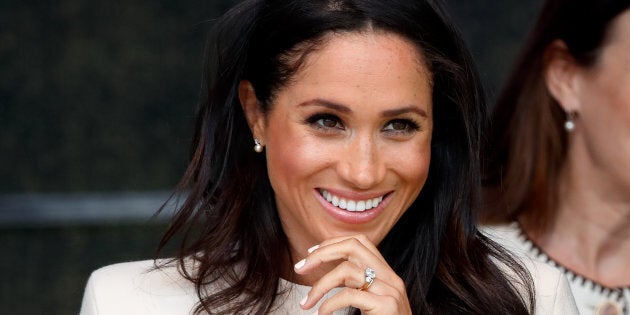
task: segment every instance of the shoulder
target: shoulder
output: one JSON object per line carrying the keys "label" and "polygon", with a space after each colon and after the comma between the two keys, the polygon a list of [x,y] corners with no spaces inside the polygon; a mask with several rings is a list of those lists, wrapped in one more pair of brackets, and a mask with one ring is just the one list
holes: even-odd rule
{"label": "shoulder", "polygon": [[94,271],[88,281],[84,295],[80,315],[87,315],[98,314],[102,315],[115,314],[190,314],[198,300],[193,284],[181,276],[175,264],[155,269],[153,260],[142,261],[123,263],[107,266]]}
{"label": "shoulder", "polygon": [[529,271],[532,277],[534,283],[535,291],[536,314],[578,314],[577,307],[568,282],[565,276],[561,272],[549,265],[535,260],[526,259],[521,258],[521,262]]}
{"label": "shoulder", "polygon": [[[502,225],[484,226],[480,228],[481,232],[492,240],[500,245],[508,251],[521,265],[527,269],[531,276],[533,281],[535,292],[536,314],[578,314],[574,298],[572,294],[566,277],[557,269],[537,259],[537,256],[533,253],[531,244],[523,234],[516,223]],[[509,269],[505,271],[508,275],[512,273]]]}
{"label": "shoulder", "polygon": [[526,239],[517,223],[509,223],[511,224],[491,225],[480,226],[480,231],[495,242],[498,243],[509,250],[523,255],[527,249],[527,244]]}
{"label": "shoulder", "polygon": [[494,242],[500,245],[510,253],[518,258],[529,260],[534,260],[544,262],[540,258],[540,253],[537,248],[522,231],[518,223],[512,221],[512,223],[497,225],[486,225],[480,227],[480,231],[486,236]]}

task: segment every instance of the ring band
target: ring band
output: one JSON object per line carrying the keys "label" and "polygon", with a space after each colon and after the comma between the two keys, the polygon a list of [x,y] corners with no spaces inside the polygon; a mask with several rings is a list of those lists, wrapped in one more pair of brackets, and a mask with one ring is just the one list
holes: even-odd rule
{"label": "ring band", "polygon": [[367,291],[373,283],[376,277],[376,271],[369,267],[368,266],[365,270],[365,280],[364,284],[358,289],[362,291]]}

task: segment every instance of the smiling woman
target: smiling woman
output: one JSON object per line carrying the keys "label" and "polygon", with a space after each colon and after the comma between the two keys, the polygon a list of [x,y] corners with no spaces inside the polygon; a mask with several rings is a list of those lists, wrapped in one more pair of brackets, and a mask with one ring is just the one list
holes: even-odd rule
{"label": "smiling woman", "polygon": [[411,42],[399,35],[369,30],[329,35],[315,53],[307,55],[290,85],[279,90],[274,97],[273,105],[266,113],[260,110],[253,86],[247,80],[241,84],[240,94],[246,114],[255,138],[265,145],[268,176],[276,197],[277,210],[290,243],[293,260],[305,256],[307,248],[331,237],[365,234],[372,243],[379,244],[415,199],[427,179],[431,150],[432,119],[430,115],[432,107],[431,78],[422,58]]}
{"label": "smiling woman", "polygon": [[206,88],[200,106],[191,162],[179,188],[186,196],[162,241],[162,246],[180,236],[183,241],[176,259],[157,261],[157,269],[147,273],[150,262],[125,263],[96,270],[87,285],[82,314],[180,314],[199,313],[224,314],[285,314],[349,312],[368,314],[527,314],[534,311],[570,314],[575,308],[564,279],[550,268],[529,265],[531,273],[477,231],[475,219],[480,177],[478,153],[483,104],[473,64],[457,33],[435,1],[327,0],[309,1],[249,0],[233,8],[217,21],[207,46]]}

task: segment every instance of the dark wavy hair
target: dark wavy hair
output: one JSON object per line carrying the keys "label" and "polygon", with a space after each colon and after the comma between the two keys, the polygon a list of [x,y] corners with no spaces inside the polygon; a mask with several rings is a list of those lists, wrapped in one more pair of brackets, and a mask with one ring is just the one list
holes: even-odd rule
{"label": "dark wavy hair", "polygon": [[[239,83],[243,80],[251,81],[263,111],[273,105],[274,93],[290,81],[304,57],[320,45],[327,34],[342,32],[362,32],[373,30],[399,34],[415,45],[432,73],[434,125],[431,162],[427,182],[418,198],[378,246],[392,268],[405,282],[412,310],[416,313],[464,314],[528,314],[534,308],[533,289],[529,273],[476,230],[476,222],[480,183],[479,157],[480,131],[484,114],[484,98],[472,60],[459,35],[438,2],[417,0],[393,1],[371,0],[247,0],[233,8],[216,21],[207,43],[204,81],[190,163],[178,189],[184,199],[159,245],[161,249],[176,238],[181,241],[177,258],[181,273],[195,284],[200,301],[195,312],[225,314],[240,313],[263,314],[272,311],[276,298],[282,267],[290,266],[288,242],[277,213],[272,189],[267,176],[264,156],[253,151],[252,136],[238,98]],[[209,293],[206,286],[216,281],[226,282],[226,286]],[[512,274],[508,276],[504,273],[506,265]]]}
{"label": "dark wavy hair", "polygon": [[608,35],[611,22],[619,15],[630,7],[630,0],[547,0],[515,66],[495,105],[489,125],[488,140],[484,150],[484,184],[488,193],[482,220],[492,223],[513,221],[525,214],[530,227],[543,231],[554,219],[558,193],[558,176],[566,157],[567,147],[567,136],[563,126],[566,114],[547,89],[544,76],[545,56],[548,47],[556,40],[562,40],[577,63],[584,67],[589,67],[596,63],[600,50]]}

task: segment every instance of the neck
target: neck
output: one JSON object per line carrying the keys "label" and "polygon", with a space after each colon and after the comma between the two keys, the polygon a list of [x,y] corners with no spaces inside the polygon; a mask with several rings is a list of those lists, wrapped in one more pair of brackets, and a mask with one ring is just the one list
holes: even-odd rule
{"label": "neck", "polygon": [[554,221],[544,230],[536,232],[536,222],[528,222],[526,217],[521,218],[521,223],[535,243],[539,246],[552,258],[571,270],[608,287],[630,286],[630,249],[630,202],[627,191],[619,191],[618,187],[611,187],[614,182],[597,172],[595,167],[577,167],[569,160],[565,168],[561,173],[559,184],[559,196]]}

